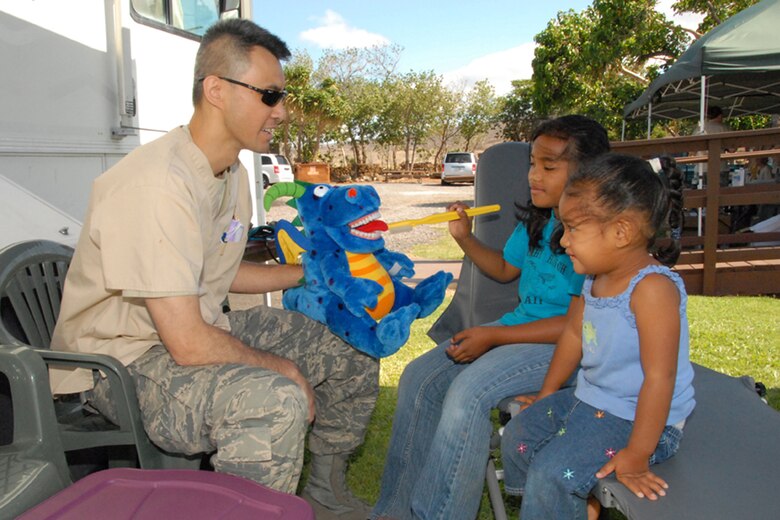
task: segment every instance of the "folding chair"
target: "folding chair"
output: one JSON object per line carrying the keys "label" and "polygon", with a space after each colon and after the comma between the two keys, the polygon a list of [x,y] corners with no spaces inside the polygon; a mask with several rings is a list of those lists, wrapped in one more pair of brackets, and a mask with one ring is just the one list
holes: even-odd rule
{"label": "folding chair", "polygon": [[[500,213],[480,217],[475,225],[474,235],[488,246],[501,250],[517,224],[517,205],[526,206],[531,197],[527,179],[531,149],[527,143],[506,142],[492,146],[483,152],[479,159],[475,182],[475,205],[501,204]],[[468,258],[464,258],[456,291],[452,301],[427,333],[437,343],[444,341],[463,329],[496,320],[517,305],[517,280],[506,283],[496,282],[482,273]]]}
{"label": "folding chair", "polygon": [[29,348],[0,346],[0,376],[8,383],[6,400],[0,408],[0,421],[7,425],[12,425],[8,441],[0,445],[0,518],[15,518],[24,511],[72,483],[58,432],[48,382],[47,369],[42,359]]}
{"label": "folding chair", "polygon": [[[518,223],[517,206],[526,206],[530,198],[528,179],[530,148],[527,143],[505,142],[489,147],[479,158],[475,182],[475,205],[501,204],[501,211],[496,215],[481,217],[476,223],[474,233],[481,241],[491,247],[501,250]],[[517,280],[507,283],[496,282],[482,273],[468,258],[464,258],[456,291],[451,303],[427,333],[437,343],[444,341],[463,329],[494,321],[517,306]],[[486,481],[496,520],[506,520],[506,514],[499,485],[501,471],[496,469],[492,456],[487,462]],[[511,397],[497,404],[498,409],[506,414]]]}
{"label": "folding chair", "polygon": [[90,369],[108,378],[118,414],[119,424],[115,425],[102,416],[84,408],[80,401],[57,401],[55,405],[61,440],[66,452],[95,448],[109,447],[110,463],[133,467],[136,463],[143,468],[199,468],[201,457],[187,457],[165,453],[152,444],[144,430],[140,417],[134,383],[128,371],[118,360],[105,355],[52,351],[48,350],[59,310],[65,278],[74,251],[70,248],[51,241],[38,240],[14,244],[0,251],[0,343],[8,345],[24,345],[33,347],[48,365],[65,366]]}
{"label": "folding chair", "polygon": [[[780,458],[780,414],[762,401],[756,393],[752,378],[734,378],[695,364],[694,384],[697,406],[686,424],[680,450],[674,458],[652,468],[671,485],[666,497],[656,501],[637,498],[612,476],[599,481],[593,493],[605,508],[616,508],[632,520],[685,518],[690,519],[733,518],[777,518],[780,505],[777,495],[776,465]],[[528,145],[521,143],[501,143],[486,150],[480,159],[475,184],[476,205],[500,203],[503,208],[498,218],[480,220],[475,229],[476,237],[493,247],[501,248],[518,221],[514,214],[514,202],[525,204],[529,198],[527,182]],[[468,259],[464,259],[458,287],[451,303],[427,334],[438,343],[465,328],[494,320],[517,304],[517,283],[500,284],[484,276]],[[486,480],[495,518],[501,520],[507,519],[499,482],[502,472],[496,469],[491,457],[486,470]],[[497,407],[505,413],[509,400],[505,400]]]}
{"label": "folding chair", "polygon": [[754,381],[748,377],[735,378],[695,364],[694,382],[696,407],[686,423],[680,449],[672,459],[651,468],[670,485],[666,496],[656,501],[637,498],[612,476],[599,481],[594,494],[604,507],[615,507],[631,520],[684,518],[688,520],[706,520],[720,518],[778,518],[780,514],[780,501],[777,488],[777,467],[780,457],[780,414],[758,396]]}

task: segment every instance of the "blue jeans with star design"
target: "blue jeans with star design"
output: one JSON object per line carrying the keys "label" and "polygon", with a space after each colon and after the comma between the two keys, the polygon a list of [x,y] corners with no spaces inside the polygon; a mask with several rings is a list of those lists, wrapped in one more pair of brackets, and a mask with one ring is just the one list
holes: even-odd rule
{"label": "blue jeans with star design", "polygon": [[[502,439],[501,452],[505,476],[505,491],[510,494],[523,496],[520,516],[522,520],[587,519],[587,498],[597,482],[596,473],[608,460],[627,445],[634,424],[586,404],[575,397],[573,388],[568,388],[542,399],[513,418],[505,428]],[[683,431],[673,426],[666,426],[654,453],[649,460],[650,464],[660,463],[677,453]]]}

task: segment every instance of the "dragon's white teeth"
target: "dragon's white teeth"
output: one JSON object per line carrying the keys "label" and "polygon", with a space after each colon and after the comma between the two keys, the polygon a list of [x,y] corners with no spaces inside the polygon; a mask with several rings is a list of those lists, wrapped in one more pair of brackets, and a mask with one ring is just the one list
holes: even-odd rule
{"label": "dragon's white teeth", "polygon": [[378,219],[381,218],[380,211],[375,212],[371,213],[360,218],[350,223],[349,227],[353,228],[361,226]]}
{"label": "dragon's white teeth", "polygon": [[349,231],[353,236],[357,236],[357,237],[369,240],[377,240],[381,238],[382,234],[381,232],[371,232],[369,233],[357,230],[358,229],[353,229]]}

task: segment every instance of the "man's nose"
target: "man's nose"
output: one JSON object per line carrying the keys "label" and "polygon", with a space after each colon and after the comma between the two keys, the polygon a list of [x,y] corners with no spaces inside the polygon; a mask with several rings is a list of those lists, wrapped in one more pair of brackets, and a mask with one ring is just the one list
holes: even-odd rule
{"label": "man's nose", "polygon": [[272,116],[280,123],[287,120],[288,113],[283,99],[283,101],[278,104],[274,107],[274,111],[272,112]]}

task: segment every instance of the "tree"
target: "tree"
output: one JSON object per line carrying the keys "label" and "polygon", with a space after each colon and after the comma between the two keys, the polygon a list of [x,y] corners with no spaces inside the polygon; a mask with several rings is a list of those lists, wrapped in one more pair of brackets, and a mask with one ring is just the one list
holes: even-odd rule
{"label": "tree", "polygon": [[306,53],[296,53],[285,67],[285,73],[289,95],[286,101],[288,119],[282,124],[281,133],[282,148],[286,156],[292,156],[291,151],[294,144],[297,162],[310,162],[316,158],[323,135],[328,131],[337,127],[340,122],[340,115],[342,103],[336,84],[333,80],[326,78],[316,83],[312,60]]}
{"label": "tree", "polygon": [[559,14],[535,39],[538,45],[533,63],[533,87],[534,109],[543,116],[574,112],[584,113],[601,121],[614,139],[619,135],[622,119],[622,107],[639,95],[653,77],[677,58],[690,42],[690,35],[655,10],[655,0],[595,0],[592,6],[579,13],[570,10]]}
{"label": "tree", "polygon": [[500,99],[500,111],[497,119],[502,127],[502,136],[506,139],[512,141],[528,141],[539,119],[533,108],[533,84],[531,80],[513,80],[512,84],[513,90],[508,94]]}
{"label": "tree", "polygon": [[[678,26],[655,10],[656,0],[594,0],[592,6],[579,13],[572,11],[562,12],[536,37],[537,47],[533,64],[533,89],[534,109],[543,116],[574,112],[584,113],[599,120],[609,131],[612,138],[620,137],[623,107],[640,95],[649,82],[671,65],[697,36],[759,0],[677,0],[673,7],[678,14],[686,12],[704,14],[705,18],[697,31],[688,31]],[[647,133],[644,123],[634,122],[627,126],[627,136],[643,136]],[[679,129],[676,123],[656,122],[657,132],[674,132]]]}
{"label": "tree", "polygon": [[471,90],[467,93],[462,112],[459,130],[461,135],[465,140],[465,151],[470,150],[473,143],[478,136],[486,133],[495,124],[499,108],[493,87],[486,78],[475,83]]}
{"label": "tree", "polygon": [[386,94],[379,83],[358,77],[344,84],[342,92],[344,98],[342,136],[349,142],[354,154],[356,166],[366,163],[366,145],[376,139],[379,132],[378,125],[379,116],[388,102]]}
{"label": "tree", "polygon": [[441,97],[444,89],[441,77],[430,71],[425,72],[410,72],[394,78],[386,84],[386,88],[390,88],[391,94],[391,99],[382,115],[382,124],[393,130],[393,134],[384,135],[385,143],[399,144],[403,146],[406,166],[411,167],[414,162],[415,155],[418,145],[429,136],[433,120],[437,111],[438,101]]}
{"label": "tree", "polygon": [[341,140],[348,142],[354,154],[356,173],[360,164],[366,163],[366,145],[376,139],[379,131],[378,124],[380,116],[389,102],[389,94],[382,86],[393,74],[399,59],[401,48],[395,44],[365,48],[350,48],[338,51],[326,51],[320,60],[317,74],[333,79],[338,88],[341,98]]}
{"label": "tree", "polygon": [[433,160],[434,164],[438,164],[450,141],[459,133],[459,108],[460,94],[450,89],[443,88],[434,113],[431,128],[431,141],[433,142],[435,150]]}

